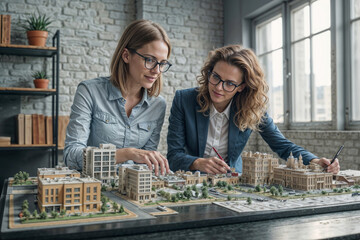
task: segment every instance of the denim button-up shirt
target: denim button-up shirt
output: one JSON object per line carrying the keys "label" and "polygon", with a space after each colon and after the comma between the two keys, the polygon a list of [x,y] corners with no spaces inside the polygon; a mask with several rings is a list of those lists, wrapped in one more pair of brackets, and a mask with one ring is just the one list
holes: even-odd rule
{"label": "denim button-up shirt", "polygon": [[126,148],[130,147],[148,150],[156,150],[160,139],[160,133],[164,119],[166,107],[165,101],[163,97],[150,97],[145,90],[141,101],[133,108],[129,118],[126,114],[125,107],[126,100],[122,97],[121,91],[118,88],[114,87],[110,81],[109,77],[103,77],[81,82],[77,89],[71,111],[70,120],[67,129],[64,152],[64,161],[66,165],[73,169],[82,170],[82,161],[83,149],[89,146],[99,147],[100,143],[112,143],[118,148]]}

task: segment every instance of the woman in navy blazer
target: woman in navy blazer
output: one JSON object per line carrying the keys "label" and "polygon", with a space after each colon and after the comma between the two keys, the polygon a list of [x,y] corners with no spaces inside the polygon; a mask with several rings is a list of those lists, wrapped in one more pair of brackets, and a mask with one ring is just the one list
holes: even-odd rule
{"label": "woman in navy blazer", "polygon": [[[328,166],[327,171],[337,173],[340,169],[338,159],[331,165],[329,159],[319,158],[288,140],[283,136],[266,111],[268,99],[267,95],[268,87],[256,56],[250,49],[246,49],[239,45],[230,45],[210,52],[207,60],[204,65],[198,78],[199,87],[176,91],[171,110],[167,139],[168,147],[168,152],[167,156],[171,170],[199,170],[203,172],[216,174],[224,173],[234,166],[237,172],[242,173],[242,161],[241,154],[252,132],[257,130],[273,151],[277,153],[282,159],[287,159],[291,152],[296,157],[302,156],[304,164],[317,163],[324,167]],[[219,124],[213,116],[227,112],[228,120],[223,124]],[[220,155],[225,155],[225,161],[216,156],[216,151],[212,149],[214,143],[222,148]],[[219,142],[219,138],[226,144]],[[218,130],[218,134],[213,133]],[[214,126],[218,127],[216,131]]]}

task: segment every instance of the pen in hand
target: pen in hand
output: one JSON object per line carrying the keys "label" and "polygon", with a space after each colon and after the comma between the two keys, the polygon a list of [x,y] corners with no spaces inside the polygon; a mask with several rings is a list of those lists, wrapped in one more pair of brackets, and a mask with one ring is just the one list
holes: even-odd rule
{"label": "pen in hand", "polygon": [[[344,147],[344,145],[342,145],[334,156],[330,163],[330,165],[334,163],[334,162],[341,152]],[[325,167],[324,170],[325,172],[327,169],[327,167]]]}
{"label": "pen in hand", "polygon": [[[225,161],[214,147],[212,147],[212,148],[218,156],[219,158],[225,162]],[[227,172],[232,172],[229,170],[227,170]]]}

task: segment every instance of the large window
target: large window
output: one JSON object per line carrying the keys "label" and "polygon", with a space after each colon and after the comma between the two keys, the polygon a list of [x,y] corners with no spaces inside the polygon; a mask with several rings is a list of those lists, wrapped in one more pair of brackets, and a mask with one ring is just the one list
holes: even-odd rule
{"label": "large window", "polygon": [[[286,2],[274,10],[272,14],[266,13],[254,19],[253,23],[255,35],[254,47],[264,70],[269,87],[269,106],[268,111],[276,123],[283,123],[287,126],[309,126],[314,123],[325,123],[329,126],[333,116],[332,109],[332,74],[331,64],[332,60],[331,49],[332,37],[331,0],[298,0]],[[354,101],[359,102],[360,98]]]}
{"label": "large window", "polygon": [[350,5],[350,31],[351,51],[350,49],[351,57],[351,107],[350,105],[351,113],[351,121],[360,121],[360,0],[351,0]]}
{"label": "large window", "polygon": [[256,28],[256,48],[260,63],[264,70],[269,87],[269,107],[268,112],[273,118],[275,122],[280,123],[284,122],[284,103],[283,74],[283,52],[282,23],[282,19],[281,15],[276,15],[275,17],[260,24]]}
{"label": "large window", "polygon": [[331,41],[330,28],[330,0],[319,0],[308,2],[296,8],[291,11],[291,35],[292,89],[292,122],[300,122],[330,121],[332,116],[331,109],[331,50],[330,45]]}

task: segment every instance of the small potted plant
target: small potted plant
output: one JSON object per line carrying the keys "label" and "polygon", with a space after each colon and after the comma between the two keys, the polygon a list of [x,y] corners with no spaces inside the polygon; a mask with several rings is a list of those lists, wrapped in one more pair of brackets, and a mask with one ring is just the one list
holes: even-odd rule
{"label": "small potted plant", "polygon": [[33,73],[32,77],[34,78],[34,82],[35,88],[39,88],[46,89],[48,88],[49,80],[47,77],[46,73],[43,71],[37,71]]}
{"label": "small potted plant", "polygon": [[22,27],[27,31],[27,34],[29,45],[42,46],[43,48],[46,44],[46,40],[48,36],[48,28],[47,28],[52,22],[49,17],[46,17],[46,15],[40,15],[37,17],[33,14],[26,22],[28,23]]}

